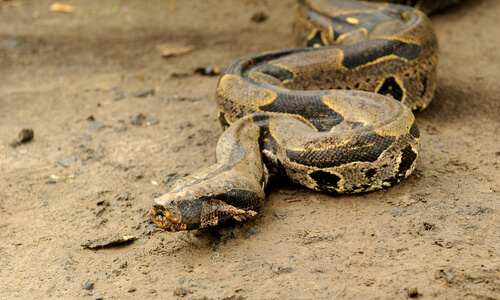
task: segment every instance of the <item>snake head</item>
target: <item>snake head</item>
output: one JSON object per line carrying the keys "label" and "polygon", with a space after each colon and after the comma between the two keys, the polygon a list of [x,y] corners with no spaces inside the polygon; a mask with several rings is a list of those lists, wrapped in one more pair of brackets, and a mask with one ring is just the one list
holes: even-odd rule
{"label": "snake head", "polygon": [[165,230],[173,232],[183,230],[195,229],[200,227],[199,215],[196,214],[195,206],[192,200],[186,199],[185,195],[178,193],[167,193],[155,199],[150,213],[154,223]]}
{"label": "snake head", "polygon": [[184,192],[178,192],[176,193],[167,193],[155,199],[151,212],[153,222],[160,227],[168,231],[190,230],[214,226],[224,223],[233,221],[242,222],[256,215],[256,211],[240,209],[215,198],[211,195],[207,195],[197,198],[190,197]]}

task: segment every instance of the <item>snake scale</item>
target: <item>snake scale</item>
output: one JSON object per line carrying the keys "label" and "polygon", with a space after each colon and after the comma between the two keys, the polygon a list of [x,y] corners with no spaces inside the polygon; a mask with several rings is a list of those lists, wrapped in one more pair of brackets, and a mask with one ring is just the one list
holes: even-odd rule
{"label": "snake scale", "polygon": [[[225,130],[217,145],[215,165],[178,180],[167,193],[155,199],[151,212],[153,222],[167,231],[189,230],[219,225],[230,222],[242,222],[256,215],[265,200],[264,190],[270,174],[280,173],[297,183],[314,190],[337,194],[367,192],[394,185],[409,175],[414,170],[419,148],[419,131],[411,110],[423,110],[433,98],[436,86],[436,71],[438,60],[438,47],[436,35],[425,13],[413,7],[386,3],[331,0],[299,0],[296,6],[294,29],[299,45],[305,47],[253,55],[243,58],[231,64],[220,78],[216,92],[216,100],[219,119]],[[429,12],[456,0],[427,1],[419,0],[395,0],[421,8]]]}

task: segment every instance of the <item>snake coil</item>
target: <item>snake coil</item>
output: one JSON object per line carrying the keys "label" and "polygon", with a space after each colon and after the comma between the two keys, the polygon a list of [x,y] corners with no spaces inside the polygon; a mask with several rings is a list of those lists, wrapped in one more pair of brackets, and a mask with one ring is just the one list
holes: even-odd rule
{"label": "snake coil", "polygon": [[297,3],[294,31],[301,45],[310,47],[272,52],[245,57],[232,64],[220,78],[216,93],[216,100],[219,119],[225,130],[218,143],[216,154],[216,164],[179,180],[171,188],[169,192],[156,199],[151,212],[153,221],[162,228],[171,231],[196,229],[235,221],[242,222],[256,215],[265,200],[264,188],[271,173],[279,173],[308,188],[329,193],[355,193],[372,191],[393,185],[409,175],[414,170],[419,150],[419,131],[411,110],[422,110],[429,104],[435,93],[438,50],[436,35],[426,15],[419,10],[398,4],[327,0],[304,0]]}

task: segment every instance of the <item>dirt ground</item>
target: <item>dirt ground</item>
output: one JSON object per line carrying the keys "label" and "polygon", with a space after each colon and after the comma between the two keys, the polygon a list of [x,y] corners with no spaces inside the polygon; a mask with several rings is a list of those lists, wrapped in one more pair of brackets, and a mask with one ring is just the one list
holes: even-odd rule
{"label": "dirt ground", "polygon": [[[166,191],[170,180],[212,164],[217,140],[222,131],[217,121],[214,98],[218,78],[193,73],[196,68],[210,65],[223,69],[238,58],[257,52],[294,47],[291,28],[294,0],[249,0],[135,1],[109,0],[67,1],[77,9],[72,12],[50,12],[51,1],[0,1],[0,297],[119,299],[125,298],[248,299],[310,298],[404,299],[416,287],[422,299],[500,299],[500,87],[500,44],[498,24],[500,0],[473,0],[431,17],[440,40],[441,54],[437,94],[430,108],[416,115],[422,134],[422,149],[415,175],[390,189],[360,195],[334,196],[318,193],[286,183],[272,183],[265,206],[253,221],[229,229],[171,233],[157,229],[147,217],[153,199]],[[133,243],[99,250],[87,249],[81,245],[97,239],[116,236],[137,236]],[[16,147],[9,146],[22,128],[34,129],[34,140]],[[178,57],[162,58],[162,50],[193,45],[196,50]],[[268,18],[262,22],[250,21],[256,12],[265,12]],[[141,125],[133,125],[140,113],[149,118]]]}

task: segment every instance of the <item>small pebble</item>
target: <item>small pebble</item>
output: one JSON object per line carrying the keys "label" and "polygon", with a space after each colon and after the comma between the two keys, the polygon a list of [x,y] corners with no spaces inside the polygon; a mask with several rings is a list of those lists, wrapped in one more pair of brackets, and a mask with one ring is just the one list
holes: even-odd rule
{"label": "small pebble", "polygon": [[102,122],[94,121],[88,126],[88,130],[91,131],[95,131],[100,129],[105,126],[104,125]]}
{"label": "small pebble", "polygon": [[89,280],[85,281],[87,282],[82,283],[81,287],[83,288],[81,289],[89,290],[93,290],[94,286],[94,283]]}
{"label": "small pebble", "polygon": [[408,288],[408,297],[413,298],[418,297],[418,290],[416,286],[412,286]]}
{"label": "small pebble", "polygon": [[77,155],[73,155],[66,157],[57,162],[63,166],[68,167],[70,165],[75,163],[77,159]]}
{"label": "small pebble", "polygon": [[132,125],[139,126],[141,126],[146,119],[145,115],[142,114],[142,113],[138,113],[140,114],[130,116],[130,118]]}
{"label": "small pebble", "polygon": [[146,125],[150,126],[155,125],[159,123],[159,121],[154,118],[155,117],[150,116],[148,117],[147,117],[145,121],[146,121]]}
{"label": "small pebble", "polygon": [[284,218],[287,212],[283,210],[276,210],[275,209],[274,214],[277,218],[282,219]]}
{"label": "small pebble", "polygon": [[174,292],[174,296],[178,296],[182,297],[187,295],[189,292],[189,290],[183,287],[178,287],[180,288],[176,288]]}
{"label": "small pebble", "polygon": [[31,129],[22,129],[20,133],[19,134],[19,142],[21,143],[25,143],[31,141],[34,137],[34,131]]}
{"label": "small pebble", "polygon": [[30,141],[34,138],[34,131],[31,129],[22,129],[18,136],[18,140],[15,140],[10,143],[10,146],[14,147],[14,148],[20,145],[21,144],[26,143]]}

